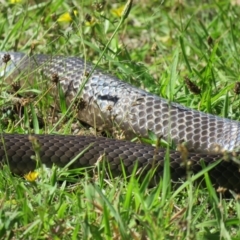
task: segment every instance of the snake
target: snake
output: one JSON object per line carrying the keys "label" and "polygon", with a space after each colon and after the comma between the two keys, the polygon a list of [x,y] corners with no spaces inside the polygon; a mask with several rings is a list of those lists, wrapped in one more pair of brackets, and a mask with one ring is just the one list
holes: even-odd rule
{"label": "snake", "polygon": [[[140,89],[105,72],[98,67],[77,56],[56,56],[40,54],[27,54],[19,52],[0,52],[0,75],[2,84],[7,83],[21,82],[21,86],[47,86],[51,85],[53,97],[56,97],[56,90],[60,85],[61,92],[68,107],[76,109],[78,119],[102,131],[121,131],[127,140],[121,140],[103,137],[71,135],[0,133],[0,161],[2,165],[7,163],[13,173],[23,174],[36,169],[36,162],[33,157],[36,152],[33,141],[37,141],[38,145],[39,157],[43,163],[50,167],[54,164],[60,167],[66,166],[72,159],[76,158],[70,168],[82,168],[94,166],[102,158],[106,159],[107,166],[113,175],[119,175],[123,173],[123,168],[127,175],[131,175],[136,167],[140,169],[142,178],[154,167],[154,184],[158,183],[163,175],[165,165],[168,157],[172,182],[186,178],[186,172],[190,170],[192,174],[197,174],[205,167],[218,162],[208,173],[215,187],[223,187],[240,193],[240,178],[237,148],[240,146],[240,122],[191,109]],[[159,140],[170,141],[177,146],[184,146],[182,151],[169,149],[128,141],[134,137],[149,137],[149,133],[153,133]]]}

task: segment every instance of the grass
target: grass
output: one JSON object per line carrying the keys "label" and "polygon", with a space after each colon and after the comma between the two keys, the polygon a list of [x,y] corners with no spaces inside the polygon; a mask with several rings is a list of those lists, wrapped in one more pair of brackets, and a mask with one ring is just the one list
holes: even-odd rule
{"label": "grass", "polygon": [[[21,51],[27,53],[43,53],[57,55],[77,55],[99,65],[104,70],[134,85],[171,100],[192,108],[237,120],[239,119],[239,94],[234,92],[234,87],[239,78],[239,40],[240,34],[237,22],[240,16],[240,7],[229,1],[139,1],[133,4],[131,11],[124,21],[118,16],[124,3],[114,3],[107,1],[103,4],[96,1],[68,1],[54,0],[41,3],[40,1],[22,1],[18,3],[3,2],[0,7],[0,51]],[[164,177],[160,184],[154,188],[148,188],[149,174],[140,184],[133,173],[129,181],[123,177],[106,179],[106,172],[96,168],[94,177],[88,175],[85,169],[68,170],[54,168],[50,171],[43,168],[37,182],[28,182],[24,179],[12,175],[6,166],[0,174],[0,239],[181,239],[240,239],[240,206],[238,198],[224,199],[212,186],[205,172],[206,189],[196,187],[191,177],[177,189],[173,189],[169,183],[169,168],[165,168]],[[24,107],[22,116],[8,116],[9,108],[2,114],[1,127],[3,131],[24,133],[28,132],[70,134],[74,133],[73,124],[79,124],[72,112],[68,113],[63,103],[59,122],[50,121],[42,129],[38,118],[39,113],[44,120],[50,115],[52,99],[38,88],[28,89],[23,87],[18,92],[23,95],[34,93],[37,97]],[[14,99],[9,93],[9,87],[1,83],[1,105],[5,110]],[[200,94],[193,94],[185,83],[186,76],[202,90]],[[84,177],[76,178],[81,173]]]}

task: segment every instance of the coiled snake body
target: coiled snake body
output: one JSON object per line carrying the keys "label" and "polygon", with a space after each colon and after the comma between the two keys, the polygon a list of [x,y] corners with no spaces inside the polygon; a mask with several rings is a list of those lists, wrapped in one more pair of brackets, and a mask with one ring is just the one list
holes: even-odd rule
{"label": "coiled snake body", "polygon": [[[3,80],[15,80],[20,79],[25,83],[32,84],[36,75],[42,74],[44,79],[50,81],[53,75],[57,77],[69,106],[75,97],[83,103],[79,105],[78,114],[79,119],[99,129],[110,130],[114,128],[121,129],[128,139],[135,135],[146,137],[151,130],[157,136],[166,140],[170,139],[176,144],[184,142],[189,150],[188,158],[191,162],[191,170],[195,173],[202,169],[200,162],[202,158],[206,165],[222,158],[222,152],[231,151],[240,146],[240,123],[190,109],[175,103],[170,103],[166,100],[130,85],[97,69],[92,72],[93,66],[82,59],[75,57],[37,55],[30,57],[21,53],[8,53],[1,52],[0,57],[1,75]],[[123,162],[127,173],[130,174],[137,159],[138,166],[148,170],[154,162],[158,167],[155,176],[160,177],[163,170],[165,150],[155,148],[150,146],[112,139],[78,136],[40,135],[36,135],[40,145],[40,159],[49,166],[54,163],[60,166],[66,165],[72,158],[87,148],[84,154],[76,161],[72,167],[79,167],[92,166],[102,154],[104,154],[113,173],[119,174],[122,170],[121,159]],[[27,135],[13,134],[2,134],[0,149],[0,156],[2,160],[7,160],[13,172],[18,173],[24,173],[35,168],[35,164],[31,157],[34,153],[32,145]],[[233,155],[229,161],[223,161],[210,171],[211,178],[216,186],[221,186],[240,191],[240,176],[238,164],[233,161]],[[172,150],[170,157],[171,179],[176,180],[185,176],[186,170],[182,163],[181,153]]]}

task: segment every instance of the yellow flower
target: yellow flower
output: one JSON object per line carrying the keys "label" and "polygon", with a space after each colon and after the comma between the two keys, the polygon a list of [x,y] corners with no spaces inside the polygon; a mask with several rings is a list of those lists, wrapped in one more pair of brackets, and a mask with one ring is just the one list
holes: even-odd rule
{"label": "yellow flower", "polygon": [[115,9],[112,9],[111,12],[112,14],[118,17],[121,17],[124,9],[125,7],[125,5],[124,5],[122,6],[121,6]]}
{"label": "yellow flower", "polygon": [[11,204],[12,205],[16,205],[17,203],[18,202],[14,199],[12,199],[5,202],[6,203],[10,205]]}
{"label": "yellow flower", "polygon": [[10,3],[13,4],[19,3],[23,1],[21,0],[10,0]]}
{"label": "yellow flower", "polygon": [[[65,13],[61,15],[60,16],[57,20],[59,22],[69,22],[67,23],[72,22],[73,19],[70,13]],[[74,10],[73,12],[76,17],[78,13],[77,10]]]}
{"label": "yellow flower", "polygon": [[31,172],[30,170],[30,172],[24,175],[24,177],[26,180],[30,182],[34,182],[37,178],[39,174],[39,173],[35,171]]}

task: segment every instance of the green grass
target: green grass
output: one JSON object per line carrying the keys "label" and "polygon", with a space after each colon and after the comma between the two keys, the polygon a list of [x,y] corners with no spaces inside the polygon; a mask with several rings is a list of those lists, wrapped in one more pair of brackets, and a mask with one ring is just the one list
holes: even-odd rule
{"label": "green grass", "polygon": [[[239,106],[240,102],[239,95],[234,93],[234,87],[239,78],[240,63],[239,56],[239,42],[240,34],[238,21],[240,16],[240,7],[233,5],[228,1],[135,1],[129,14],[123,22],[111,11],[125,4],[106,0],[102,6],[95,1],[68,1],[55,0],[46,2],[34,1],[11,4],[6,1],[0,5],[0,51],[21,51],[27,53],[43,53],[57,55],[73,55],[83,57],[88,61],[96,63],[106,71],[134,85],[145,89],[153,93],[192,108],[237,120],[240,114]],[[240,207],[239,200],[232,198],[228,200],[214,190],[206,174],[206,189],[193,186],[191,177],[178,188],[170,188],[168,167],[165,169],[163,181],[153,189],[148,186],[150,172],[140,184],[134,175],[128,181],[123,177],[106,179],[106,172],[96,168],[94,176],[88,174],[85,169],[68,170],[53,168],[50,172],[44,168],[36,182],[30,183],[23,179],[12,175],[6,166],[0,173],[0,239],[179,239],[240,239]],[[23,95],[27,93],[35,94],[35,98],[24,109],[23,116],[9,116],[6,111],[1,116],[1,131],[27,133],[46,133],[73,134],[72,123],[78,123],[72,111],[66,113],[66,106],[61,105],[60,122],[54,121],[41,128],[37,116],[46,119],[51,113],[52,98],[41,89],[29,89],[22,87],[18,92]],[[13,95],[9,94],[10,86],[1,82],[1,108],[12,107]],[[201,89],[201,94],[193,94],[188,88],[184,80],[186,76]],[[60,15],[68,12],[72,15],[72,22],[57,22]],[[94,19],[95,24],[86,24],[87,14]],[[84,177],[76,178],[81,173]],[[33,122],[31,128],[30,118]]]}

